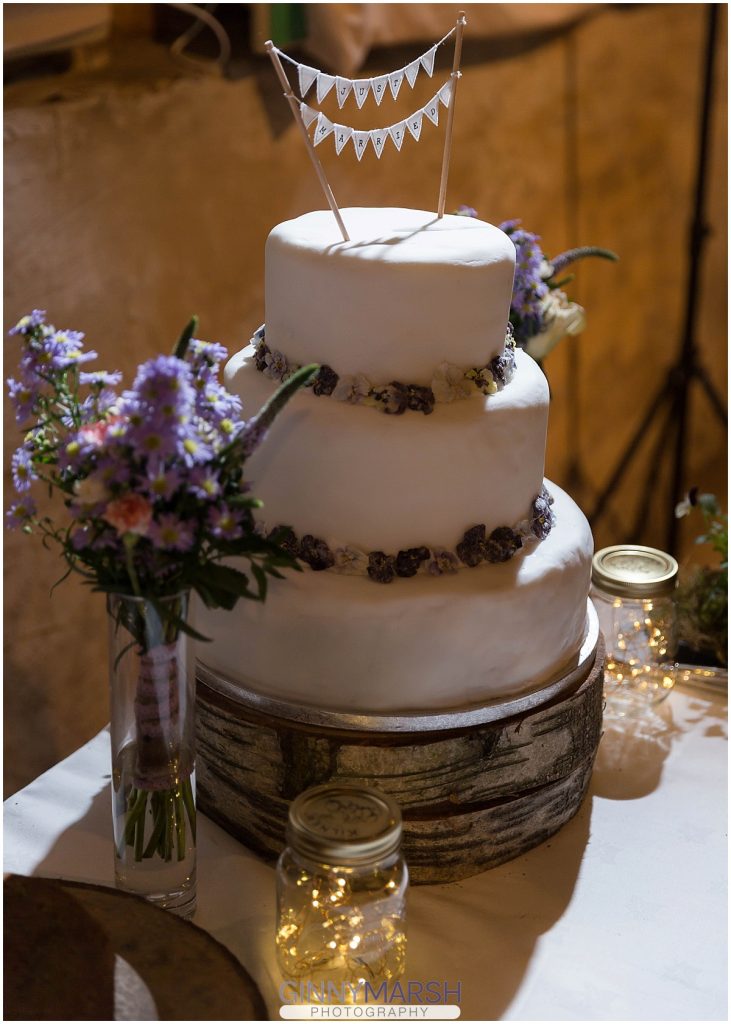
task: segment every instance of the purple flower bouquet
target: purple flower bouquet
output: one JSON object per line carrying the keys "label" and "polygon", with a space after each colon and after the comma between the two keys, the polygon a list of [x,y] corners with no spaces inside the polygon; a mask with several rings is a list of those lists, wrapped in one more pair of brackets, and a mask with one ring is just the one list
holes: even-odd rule
{"label": "purple flower bouquet", "polygon": [[[7,525],[42,534],[45,543],[57,544],[70,572],[77,572],[97,591],[106,592],[112,621],[112,734],[118,858],[122,864],[132,851],[136,862],[157,858],[165,862],[190,860],[186,828],[195,842],[195,808],[193,794],[192,679],[180,634],[198,635],[187,620],[187,594],[192,588],[209,607],[232,608],[239,598],[265,599],[268,577],[279,577],[282,567],[299,567],[275,536],[262,537],[255,530],[252,512],[259,505],[243,475],[246,460],[263,440],[272,421],[291,395],[315,374],[317,366],[303,367],[286,380],[268,403],[251,419],[243,419],[240,400],[218,382],[225,348],[194,338],[195,320],[183,332],[172,356],[157,356],[140,366],[131,389],[120,391],[121,374],[84,369],[97,353],[84,350],[81,332],[55,329],[37,309],[10,331],[21,340],[19,372],[7,385],[24,437],[11,462],[18,499],[7,512]],[[36,484],[61,497],[64,509],[55,519],[38,511],[31,493]],[[115,676],[124,679],[126,715],[115,725]],[[248,572],[229,563],[232,556],[248,563]]]}
{"label": "purple flower bouquet", "polygon": [[[508,220],[498,226],[510,237],[516,247],[516,265],[509,319],[516,344],[540,363],[565,335],[578,335],[585,327],[585,311],[579,304],[570,301],[562,288],[573,280],[573,275],[561,276],[566,268],[580,259],[592,256],[614,261],[619,258],[611,250],[593,246],[584,246],[569,250],[552,259],[545,256],[540,245],[540,236],[522,228],[520,220]],[[477,212],[472,207],[462,206],[455,212],[462,216],[477,217]]]}

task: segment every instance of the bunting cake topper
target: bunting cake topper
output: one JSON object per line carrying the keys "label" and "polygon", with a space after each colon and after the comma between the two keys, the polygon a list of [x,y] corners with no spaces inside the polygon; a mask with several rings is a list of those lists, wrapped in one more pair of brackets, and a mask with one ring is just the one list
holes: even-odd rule
{"label": "bunting cake topper", "polygon": [[[460,11],[455,26],[441,39],[409,64],[390,73],[367,79],[353,79],[327,74],[319,69],[297,62],[267,40],[266,47],[295,120],[298,124],[318,179],[345,241],[350,240],[332,192],[315,150],[324,139],[332,136],[336,154],[340,155],[348,144],[352,143],[359,162],[370,147],[379,159],[389,139],[400,153],[405,138],[420,140],[425,118],[438,127],[440,106],[447,108],[447,117],[437,216],[442,219],[444,212],[457,84],[461,76],[460,67],[463,30],[466,23],[464,12]],[[388,94],[396,101],[405,80],[412,90],[421,71],[433,77],[436,51],[454,35],[455,39],[454,55],[451,75],[426,104],[406,117],[385,127],[361,130],[333,121],[304,101],[312,87],[319,105],[334,90],[340,110],[352,98],[361,109],[371,96],[379,108]],[[301,99],[296,98],[282,66],[282,59],[295,67]]]}
{"label": "bunting cake topper", "polygon": [[312,140],[315,146],[331,135],[334,140],[336,154],[340,154],[348,143],[352,141],[359,162],[370,144],[379,159],[387,140],[391,140],[399,152],[405,139],[409,134],[416,142],[420,139],[424,116],[436,126],[439,122],[439,114],[440,104],[448,108],[453,83],[448,80],[424,106],[404,119],[387,127],[360,131],[349,126],[330,121],[325,115],[302,102],[299,104],[302,118],[307,129],[314,121],[315,125]]}
{"label": "bunting cake topper", "polygon": [[423,69],[431,79],[433,72],[437,49],[447,42],[457,29],[456,24],[447,34],[423,54],[404,67],[390,73],[368,79],[351,79],[339,76],[333,76],[295,60],[277,47],[273,47],[279,57],[297,69],[300,96],[303,100],[314,83],[318,102],[322,102],[334,87],[338,105],[342,109],[347,99],[352,96],[360,109],[371,94],[379,106],[389,90],[393,99],[397,99],[402,84],[405,79],[412,90],[419,74]]}

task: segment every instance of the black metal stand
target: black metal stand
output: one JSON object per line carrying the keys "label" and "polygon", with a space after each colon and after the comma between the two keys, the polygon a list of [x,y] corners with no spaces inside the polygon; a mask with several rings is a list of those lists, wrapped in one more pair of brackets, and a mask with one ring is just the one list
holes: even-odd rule
{"label": "black metal stand", "polygon": [[647,516],[663,457],[672,454],[671,490],[668,502],[667,550],[675,554],[678,537],[678,522],[674,514],[675,503],[682,497],[685,481],[686,447],[691,382],[698,381],[714,412],[723,424],[727,425],[727,412],[722,398],[710,379],[701,361],[696,336],[695,326],[703,244],[710,230],[704,219],[707,180],[710,118],[713,98],[713,79],[720,4],[708,4],[707,30],[704,62],[693,214],[689,240],[689,263],[683,331],[678,355],[598,498],[590,518],[593,527],[600,520],[620,480],[638,452],[641,440],[658,416],[662,425],[651,456],[650,467],[644,483],[630,540],[638,539]]}

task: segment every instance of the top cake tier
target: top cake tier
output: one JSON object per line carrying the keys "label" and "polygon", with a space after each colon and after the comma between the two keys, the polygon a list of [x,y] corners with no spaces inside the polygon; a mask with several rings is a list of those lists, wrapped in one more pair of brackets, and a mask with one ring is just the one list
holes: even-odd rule
{"label": "top cake tier", "polygon": [[362,373],[374,381],[429,385],[436,367],[445,362],[466,368],[483,366],[503,351],[514,274],[515,248],[510,239],[496,227],[469,217],[448,215],[439,220],[434,213],[398,208],[346,208],[341,212],[351,240],[343,242],[331,211],[316,211],[277,225],[266,242],[266,336],[269,349],[282,352],[290,363],[326,363],[340,375]]}

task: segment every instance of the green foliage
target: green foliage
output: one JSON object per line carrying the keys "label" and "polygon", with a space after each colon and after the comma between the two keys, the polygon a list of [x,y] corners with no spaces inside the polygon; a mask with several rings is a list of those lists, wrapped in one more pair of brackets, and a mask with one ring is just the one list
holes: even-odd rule
{"label": "green foliage", "polygon": [[696,544],[709,544],[715,553],[720,556],[720,566],[696,569],[689,578],[682,583],[677,592],[680,638],[690,647],[701,652],[710,652],[720,664],[727,665],[728,653],[728,516],[723,513],[716,497],[711,494],[696,494],[692,493],[679,507],[679,515],[700,513],[703,518],[703,532],[696,537]]}

